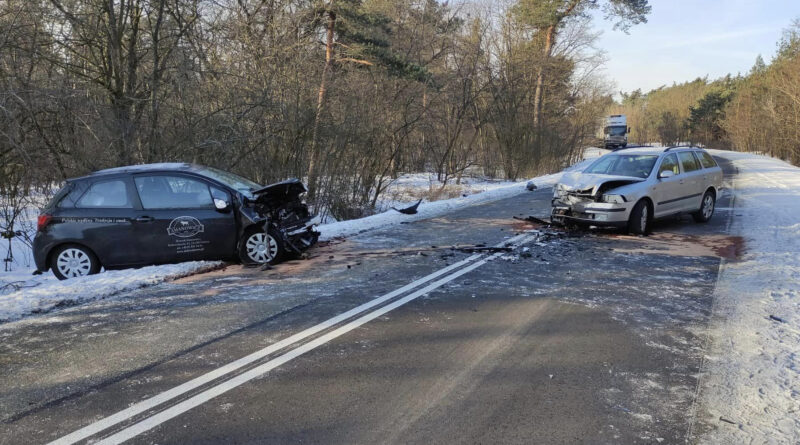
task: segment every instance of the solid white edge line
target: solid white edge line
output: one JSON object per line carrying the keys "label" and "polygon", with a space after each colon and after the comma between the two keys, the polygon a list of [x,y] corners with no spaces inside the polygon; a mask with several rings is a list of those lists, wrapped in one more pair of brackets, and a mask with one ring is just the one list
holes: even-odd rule
{"label": "solid white edge line", "polygon": [[[389,293],[383,295],[305,330],[207,373],[186,382],[180,385],[130,406],[116,413],[92,423],[69,434],[52,441],[47,445],[71,445],[142,413],[245,366],[330,327],[371,308],[417,287],[481,257],[481,254],[476,254],[414,281]],[[503,241],[496,246],[502,246],[511,243],[530,235],[523,233]]]}
{"label": "solid white edge line", "polygon": [[474,263],[400,299],[365,315],[267,362],[259,366],[204,391],[188,399],[122,430],[96,443],[98,445],[114,445],[122,443],[159,425],[220,395],[264,374],[277,367],[359,327],[364,324],[401,306],[481,266],[490,260],[498,257],[502,253],[496,253],[489,257]]}

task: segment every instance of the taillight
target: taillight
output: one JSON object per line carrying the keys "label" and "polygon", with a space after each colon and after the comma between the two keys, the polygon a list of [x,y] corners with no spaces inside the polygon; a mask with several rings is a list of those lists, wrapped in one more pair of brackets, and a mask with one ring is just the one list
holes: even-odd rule
{"label": "taillight", "polygon": [[37,225],[37,231],[42,231],[50,222],[53,216],[45,214],[42,214],[38,216]]}

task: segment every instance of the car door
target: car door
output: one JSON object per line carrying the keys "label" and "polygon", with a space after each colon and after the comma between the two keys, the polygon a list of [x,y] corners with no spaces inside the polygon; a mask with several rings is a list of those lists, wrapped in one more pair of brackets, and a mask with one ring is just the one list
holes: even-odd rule
{"label": "car door", "polygon": [[[654,212],[656,217],[659,217],[678,212],[680,197],[683,192],[684,180],[676,154],[672,153],[665,156],[662,160],[658,170],[657,182],[653,189],[655,204]],[[662,172],[670,170],[674,176],[667,178],[660,178]]]}
{"label": "car door", "polygon": [[74,200],[60,204],[58,222],[64,225],[60,232],[65,239],[77,242],[90,248],[105,267],[113,267],[139,263],[138,250],[128,248],[134,235],[132,220],[135,216],[134,199],[130,178],[126,176],[121,177],[103,178],[88,181],[81,187],[85,191]]}
{"label": "car door", "polygon": [[683,211],[695,211],[700,208],[703,193],[705,189],[702,168],[700,163],[692,151],[683,151],[678,153],[678,157],[681,163],[682,169],[685,175],[682,194],[680,202],[680,209]]}
{"label": "car door", "polygon": [[138,238],[144,251],[144,263],[150,264],[210,259],[223,259],[231,257],[235,253],[236,223],[231,209],[217,210],[214,205],[211,192],[212,184],[198,177],[176,173],[135,174],[134,182],[141,206],[134,221]]}

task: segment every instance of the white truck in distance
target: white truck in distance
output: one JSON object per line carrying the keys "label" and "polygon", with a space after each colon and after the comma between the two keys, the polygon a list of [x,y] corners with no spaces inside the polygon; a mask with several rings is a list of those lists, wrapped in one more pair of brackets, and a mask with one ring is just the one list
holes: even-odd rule
{"label": "white truck in distance", "polygon": [[611,115],[606,118],[603,133],[604,131],[604,148],[610,149],[626,148],[628,140],[627,134],[630,130],[627,124],[627,120],[625,115]]}

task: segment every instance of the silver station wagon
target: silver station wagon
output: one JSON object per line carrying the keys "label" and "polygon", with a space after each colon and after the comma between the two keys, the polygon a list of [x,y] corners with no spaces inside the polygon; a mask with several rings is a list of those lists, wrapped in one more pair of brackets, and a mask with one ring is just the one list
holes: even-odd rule
{"label": "silver station wagon", "polygon": [[713,215],[723,176],[722,171],[711,155],[702,149],[694,147],[645,148],[626,149],[602,156],[583,170],[565,173],[554,189],[551,220],[556,223],[589,226],[612,226],[624,228],[635,234],[648,234],[653,220],[680,213],[690,213],[697,222],[708,222]]}

